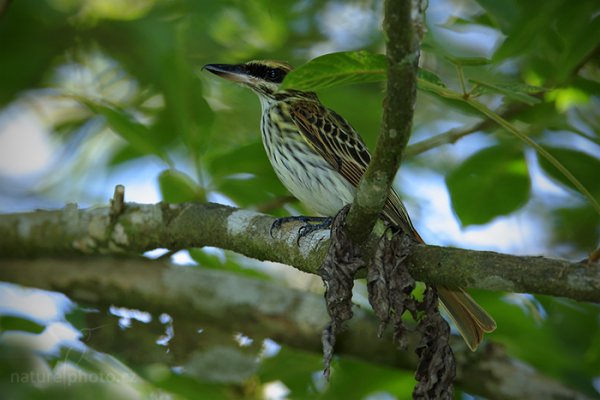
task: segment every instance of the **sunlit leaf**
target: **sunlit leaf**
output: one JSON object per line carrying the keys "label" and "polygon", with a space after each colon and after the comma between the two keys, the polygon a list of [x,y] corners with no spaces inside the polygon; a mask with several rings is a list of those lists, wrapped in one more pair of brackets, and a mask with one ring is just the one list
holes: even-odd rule
{"label": "sunlit leaf", "polygon": [[550,100],[554,101],[555,105],[559,112],[563,113],[572,108],[576,106],[586,104],[589,102],[590,96],[583,91],[575,87],[569,86],[570,87],[558,88],[554,89],[548,93],[546,97]]}
{"label": "sunlit leaf", "polygon": [[164,201],[171,203],[180,203],[192,201],[205,201],[205,194],[203,190],[194,180],[184,173],[180,171],[172,169],[168,169],[161,173],[158,178],[159,187]]}
{"label": "sunlit leaf", "polygon": [[449,191],[453,209],[463,226],[478,224],[484,224],[499,216],[510,214],[525,205],[530,195],[530,180],[526,163],[523,152],[507,146],[493,146],[480,151],[467,159],[456,169],[447,175],[446,182]]}
{"label": "sunlit leaf", "polygon": [[316,90],[339,85],[384,81],[386,77],[387,61],[385,56],[381,54],[376,54],[365,51],[356,51],[354,52],[343,52],[327,54],[316,58],[290,72],[286,77],[283,83],[283,88],[302,90]]}
{"label": "sunlit leaf", "polygon": [[[386,55],[370,53],[365,51],[331,53],[316,58],[290,72],[286,77],[283,83],[282,88],[301,90],[316,90],[343,85],[384,81],[386,77],[387,65]],[[431,71],[420,69],[417,75],[420,79],[441,87],[445,87],[443,81]]]}

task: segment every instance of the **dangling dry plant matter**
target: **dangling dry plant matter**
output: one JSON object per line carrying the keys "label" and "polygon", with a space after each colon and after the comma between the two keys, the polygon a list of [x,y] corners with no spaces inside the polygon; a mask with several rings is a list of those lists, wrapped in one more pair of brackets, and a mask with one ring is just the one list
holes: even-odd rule
{"label": "dangling dry plant matter", "polygon": [[353,246],[342,226],[350,207],[346,206],[334,218],[331,228],[331,240],[328,252],[318,272],[323,280],[326,289],[325,294],[326,306],[332,322],[324,329],[322,336],[324,359],[324,375],[328,378],[337,333],[343,329],[343,323],[352,317],[352,290],[355,276],[358,270],[366,266],[361,256],[359,246]]}
{"label": "dangling dry plant matter", "polygon": [[369,301],[380,321],[378,334],[381,338],[387,325],[392,322],[395,343],[402,349],[406,349],[406,337],[405,333],[408,329],[401,318],[405,311],[409,311],[413,317],[417,315],[418,304],[412,293],[416,286],[415,281],[404,266],[404,262],[408,256],[408,250],[412,241],[408,236],[398,234],[389,238],[386,234],[380,240],[373,259],[369,266],[367,274],[367,284]]}
{"label": "dangling dry plant matter", "polygon": [[418,382],[413,392],[413,399],[453,399],[453,383],[456,372],[455,359],[449,344],[450,328],[439,312],[438,306],[439,300],[435,287],[427,286],[424,295],[423,301],[418,303],[418,309],[422,314],[417,328],[421,336],[420,342],[415,351],[420,358],[415,377]]}
{"label": "dangling dry plant matter", "polygon": [[[373,257],[368,266],[367,281],[369,300],[380,322],[378,334],[381,338],[387,325],[391,323],[395,342],[400,349],[406,349],[407,341],[406,332],[415,330],[401,318],[407,310],[417,323],[416,331],[420,334],[420,341],[416,351],[420,359],[415,376],[417,383],[413,392],[413,399],[453,399],[453,382],[455,375],[455,360],[449,344],[450,328],[439,312],[436,288],[427,286],[422,301],[417,300],[412,293],[416,286],[416,282],[409,274],[405,264],[412,242],[411,238],[400,233],[391,235],[383,235]],[[331,321],[324,331],[322,337],[324,356],[324,375],[328,377],[337,333],[341,332],[344,322],[352,318],[352,294],[353,282],[358,270],[367,266],[361,255],[361,248],[350,241],[343,228],[343,223],[350,207],[345,207],[336,215],[331,228],[331,244],[326,257],[319,271],[326,288],[325,298]]]}

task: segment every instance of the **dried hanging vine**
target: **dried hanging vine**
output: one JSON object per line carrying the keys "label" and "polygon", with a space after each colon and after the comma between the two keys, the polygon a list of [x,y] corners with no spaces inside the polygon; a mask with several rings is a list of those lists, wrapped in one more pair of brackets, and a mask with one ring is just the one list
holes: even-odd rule
{"label": "dried hanging vine", "polygon": [[352,291],[355,276],[358,270],[366,266],[360,253],[360,247],[353,246],[342,226],[350,207],[346,206],[337,214],[332,223],[331,230],[331,240],[328,252],[318,272],[323,280],[326,289],[325,293],[326,305],[331,321],[323,331],[322,338],[324,357],[324,375],[329,378],[331,360],[332,360],[336,336],[343,328],[343,323],[352,317]]}
{"label": "dried hanging vine", "polygon": [[415,376],[417,383],[413,392],[413,399],[453,399],[453,381],[455,377],[455,360],[449,344],[450,332],[449,326],[439,313],[437,291],[432,287],[427,285],[421,302],[413,296],[416,282],[409,274],[405,263],[412,243],[410,238],[399,233],[383,235],[372,259],[367,266],[361,254],[361,248],[350,241],[343,226],[349,207],[345,207],[334,219],[331,230],[331,244],[327,255],[319,271],[326,287],[325,298],[331,322],[323,331],[324,373],[328,378],[337,334],[343,330],[344,322],[352,318],[352,291],[354,279],[359,269],[368,266],[367,283],[369,299],[375,313],[380,321],[379,336],[381,337],[387,325],[392,323],[395,342],[402,351],[407,347],[406,333],[415,329],[402,318],[407,311],[417,323],[416,331],[420,334],[420,341],[416,349],[419,361]]}

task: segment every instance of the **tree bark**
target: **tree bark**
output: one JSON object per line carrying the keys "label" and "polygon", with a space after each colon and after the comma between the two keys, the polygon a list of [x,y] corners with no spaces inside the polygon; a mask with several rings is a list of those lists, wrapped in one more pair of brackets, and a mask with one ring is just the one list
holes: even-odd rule
{"label": "tree bark", "polygon": [[[329,244],[329,231],[314,232],[297,241],[298,223],[285,224],[271,236],[270,231],[274,218],[263,214],[211,203],[174,205],[161,203],[153,205],[126,203],[123,213],[115,214],[109,206],[82,210],[71,204],[62,210],[0,215],[0,259],[20,257],[40,257],[58,255],[139,253],[157,248],[176,250],[195,247],[212,246],[233,251],[253,258],[288,264],[302,271],[315,274],[320,266]],[[413,245],[408,261],[410,273],[417,279],[432,284],[498,291],[521,292],[566,297],[581,301],[600,302],[600,265],[578,263],[542,257],[516,256],[486,251],[479,251],[424,245]],[[370,237],[372,246],[379,238]]]}
{"label": "tree bark", "polygon": [[424,29],[424,20],[425,7],[423,1],[403,0],[387,0],[385,3],[383,29],[386,46],[387,65],[388,63],[386,90],[383,107],[382,125],[373,157],[361,181],[353,203],[346,220],[346,228],[353,242],[362,243],[368,238],[382,210],[401,162],[403,152],[411,136],[413,114],[416,97],[418,65],[420,53],[420,46]]}
{"label": "tree bark", "polygon": [[[178,341],[190,347],[176,350],[177,363],[183,363],[186,354],[190,356],[202,345],[202,336],[198,336],[197,329],[213,326],[221,330],[240,332],[255,339],[270,338],[283,344],[320,354],[321,350],[321,329],[330,321],[321,296],[281,286],[271,281],[252,279],[223,271],[170,265],[166,263],[143,258],[86,257],[0,260],[0,280],[62,292],[75,301],[101,307],[115,305],[148,311],[154,314],[167,313],[177,321],[181,319],[191,322],[188,326],[195,327],[191,331],[177,330]],[[524,362],[509,357],[501,345],[487,342],[477,353],[470,352],[460,337],[454,337],[452,345],[456,355],[458,371],[458,385],[467,392],[494,399],[587,399],[587,397],[540,373]],[[417,337],[409,337],[409,351],[394,351],[394,345],[389,334],[377,341],[378,320],[370,313],[355,307],[353,319],[349,323],[350,329],[340,335],[336,344],[336,353],[386,366],[414,370],[417,360],[413,350],[418,341]],[[155,363],[156,350],[146,352],[129,349],[122,354],[136,356],[135,363]],[[194,335],[187,341],[185,335]],[[143,360],[146,353],[149,360]]]}

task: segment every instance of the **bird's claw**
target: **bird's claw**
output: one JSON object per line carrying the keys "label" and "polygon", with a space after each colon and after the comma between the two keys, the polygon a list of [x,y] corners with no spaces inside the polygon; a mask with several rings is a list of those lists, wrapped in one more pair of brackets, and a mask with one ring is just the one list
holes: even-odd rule
{"label": "bird's claw", "polygon": [[275,229],[279,230],[283,222],[283,218],[277,218],[272,224],[270,228],[270,234],[271,238],[274,238],[273,231]]}
{"label": "bird's claw", "polygon": [[273,239],[274,238],[273,231],[275,230],[279,230],[283,224],[291,222],[298,222],[308,223],[312,218],[316,218],[317,217],[297,216],[287,216],[289,217],[284,217],[278,218],[275,220],[271,226],[270,231],[270,235]]}
{"label": "bird's claw", "polygon": [[[284,223],[293,222],[301,222],[305,224],[298,229],[298,233],[297,244],[299,244],[300,239],[317,230],[326,229],[330,228],[332,221],[332,217],[319,217],[297,216],[293,216],[289,217],[284,217],[276,219],[271,226],[270,230],[270,234],[273,239],[273,230],[282,228],[281,227]],[[312,222],[318,222],[316,223],[310,223]]]}
{"label": "bird's claw", "polygon": [[297,243],[299,246],[300,239],[306,236],[315,231],[323,229],[329,229],[331,226],[333,218],[329,217],[320,218],[320,222],[315,224],[307,223],[298,229],[298,234]]}

